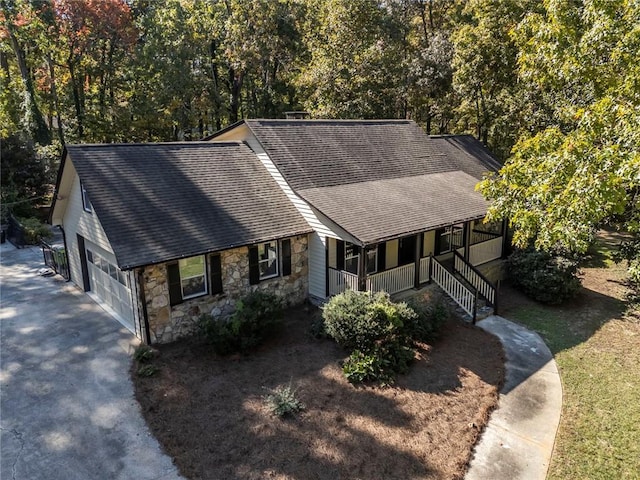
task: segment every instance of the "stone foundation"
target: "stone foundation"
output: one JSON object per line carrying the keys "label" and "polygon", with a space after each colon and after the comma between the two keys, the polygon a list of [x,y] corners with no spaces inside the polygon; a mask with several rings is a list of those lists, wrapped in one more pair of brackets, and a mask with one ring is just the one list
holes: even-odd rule
{"label": "stone foundation", "polygon": [[170,307],[166,264],[145,267],[143,277],[151,343],[167,343],[195,333],[198,319],[203,313],[209,313],[221,319],[228,318],[235,309],[235,302],[252,291],[260,290],[272,293],[284,299],[287,306],[301,304],[308,296],[308,287],[307,236],[291,237],[291,274],[285,277],[281,276],[262,281],[256,285],[249,285],[249,271],[248,248],[242,247],[221,252],[222,279],[224,292],[213,296],[209,294],[185,301],[178,305]]}

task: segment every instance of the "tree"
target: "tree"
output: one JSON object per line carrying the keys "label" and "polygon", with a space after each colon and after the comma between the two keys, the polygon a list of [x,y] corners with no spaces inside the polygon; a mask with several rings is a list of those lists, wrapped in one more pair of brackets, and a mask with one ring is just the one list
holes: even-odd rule
{"label": "tree", "polygon": [[513,34],[520,51],[520,77],[537,89],[553,91],[555,124],[521,139],[514,148],[514,154],[497,176],[486,179],[480,185],[480,191],[493,202],[488,215],[490,219],[507,218],[514,228],[514,243],[522,247],[531,242],[538,248],[547,250],[558,247],[584,253],[593,239],[595,230],[602,222],[617,216],[622,218],[624,228],[638,235],[640,231],[638,193],[640,185],[640,72],[638,57],[640,50],[640,11],[636,2],[624,0],[601,2],[551,0],[546,2],[544,13],[528,13]]}

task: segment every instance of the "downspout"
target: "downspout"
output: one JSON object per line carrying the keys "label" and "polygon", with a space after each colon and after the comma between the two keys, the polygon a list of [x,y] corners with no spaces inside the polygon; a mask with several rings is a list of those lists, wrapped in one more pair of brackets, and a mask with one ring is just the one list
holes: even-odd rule
{"label": "downspout", "polygon": [[150,326],[149,327],[148,313],[146,303],[146,296],[144,290],[144,282],[143,284],[144,277],[143,275],[144,267],[141,267],[138,273],[139,300],[141,304],[142,308],[142,314],[144,323],[145,337],[145,342],[147,345],[151,345]]}

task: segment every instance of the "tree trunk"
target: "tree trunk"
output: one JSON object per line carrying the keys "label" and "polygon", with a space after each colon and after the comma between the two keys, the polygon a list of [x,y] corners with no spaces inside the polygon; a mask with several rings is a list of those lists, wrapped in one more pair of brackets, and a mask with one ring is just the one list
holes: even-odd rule
{"label": "tree trunk", "polygon": [[240,95],[244,78],[244,74],[240,73],[236,74],[235,70],[231,66],[229,69],[229,79],[231,94],[231,99],[229,115],[229,119],[232,124],[238,121],[238,115],[240,103]]}
{"label": "tree trunk", "polygon": [[50,78],[51,84],[51,91],[53,106],[56,113],[56,118],[58,134],[59,140],[64,147],[65,142],[62,123],[61,119],[59,103],[57,92],[57,89],[55,73],[55,69],[54,62],[49,54],[47,57],[47,62],[49,69]]}
{"label": "tree trunk", "polygon": [[76,113],[77,127],[78,138],[82,139],[84,135],[84,115],[77,78],[77,75],[75,70],[75,66],[73,62],[69,61],[68,66],[70,74],[74,104],[75,109]]}
{"label": "tree trunk", "polygon": [[5,22],[9,35],[12,48],[15,54],[24,86],[29,110],[28,113],[28,126],[29,132],[33,137],[34,141],[42,145],[47,145],[51,143],[51,139],[50,134],[43,116],[38,106],[32,79],[30,72],[27,66],[25,53],[18,41],[9,22]]}

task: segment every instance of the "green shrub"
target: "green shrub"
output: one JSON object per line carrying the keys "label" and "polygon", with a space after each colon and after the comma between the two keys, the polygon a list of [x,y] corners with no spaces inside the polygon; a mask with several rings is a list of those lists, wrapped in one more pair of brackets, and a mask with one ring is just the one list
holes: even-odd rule
{"label": "green shrub", "polygon": [[276,332],[280,328],[282,320],[282,301],[275,295],[259,291],[254,291],[236,303],[236,309],[230,319],[224,320],[214,318],[210,315],[201,315],[199,323],[206,338],[212,345],[215,352],[221,355],[225,355],[236,352],[245,352],[254,348]]}
{"label": "green shrub", "polygon": [[405,323],[405,333],[414,340],[422,342],[429,342],[436,339],[442,327],[446,322],[449,317],[449,311],[443,302],[439,301],[432,304],[426,304],[416,301],[411,301],[407,304],[417,315]]}
{"label": "green shrub", "polygon": [[405,303],[393,303],[387,293],[374,293],[347,291],[332,298],[323,308],[323,316],[327,333],[340,345],[352,352],[343,365],[343,372],[348,380],[353,383],[368,381],[378,381],[384,384],[392,384],[397,374],[406,372],[410,363],[414,359],[413,340],[409,333],[419,316]]}
{"label": "green shrub", "polygon": [[140,344],[135,350],[133,355],[135,360],[140,363],[148,363],[154,358],[156,354],[156,350],[149,346],[150,345]]}
{"label": "green shrub", "polygon": [[154,375],[159,371],[158,367],[152,364],[144,364],[139,367],[137,371],[137,375],[144,377],[150,377]]}
{"label": "green shrub", "polygon": [[566,257],[531,249],[517,250],[508,258],[507,269],[510,280],[515,287],[523,291],[526,295],[539,302],[549,304],[559,304],[566,300],[575,296],[580,289],[581,283],[579,277],[578,262]]}
{"label": "green shrub", "polygon": [[297,389],[294,389],[291,384],[284,386],[279,386],[272,390],[270,394],[264,397],[263,397],[271,413],[279,417],[289,416],[301,411],[305,408],[304,404],[297,399]]}
{"label": "green shrub", "polygon": [[374,294],[348,290],[334,297],[323,307],[323,317],[327,333],[341,346],[350,350],[370,351],[380,340],[401,333],[404,323],[413,320],[417,315],[404,303],[395,304],[391,301],[388,294],[382,292]]}
{"label": "green shrub", "polygon": [[27,218],[20,218],[18,219],[24,230],[24,239],[26,244],[33,245],[38,244],[41,239],[47,239],[52,237],[52,234],[48,226],[44,224],[38,219],[34,217]]}

